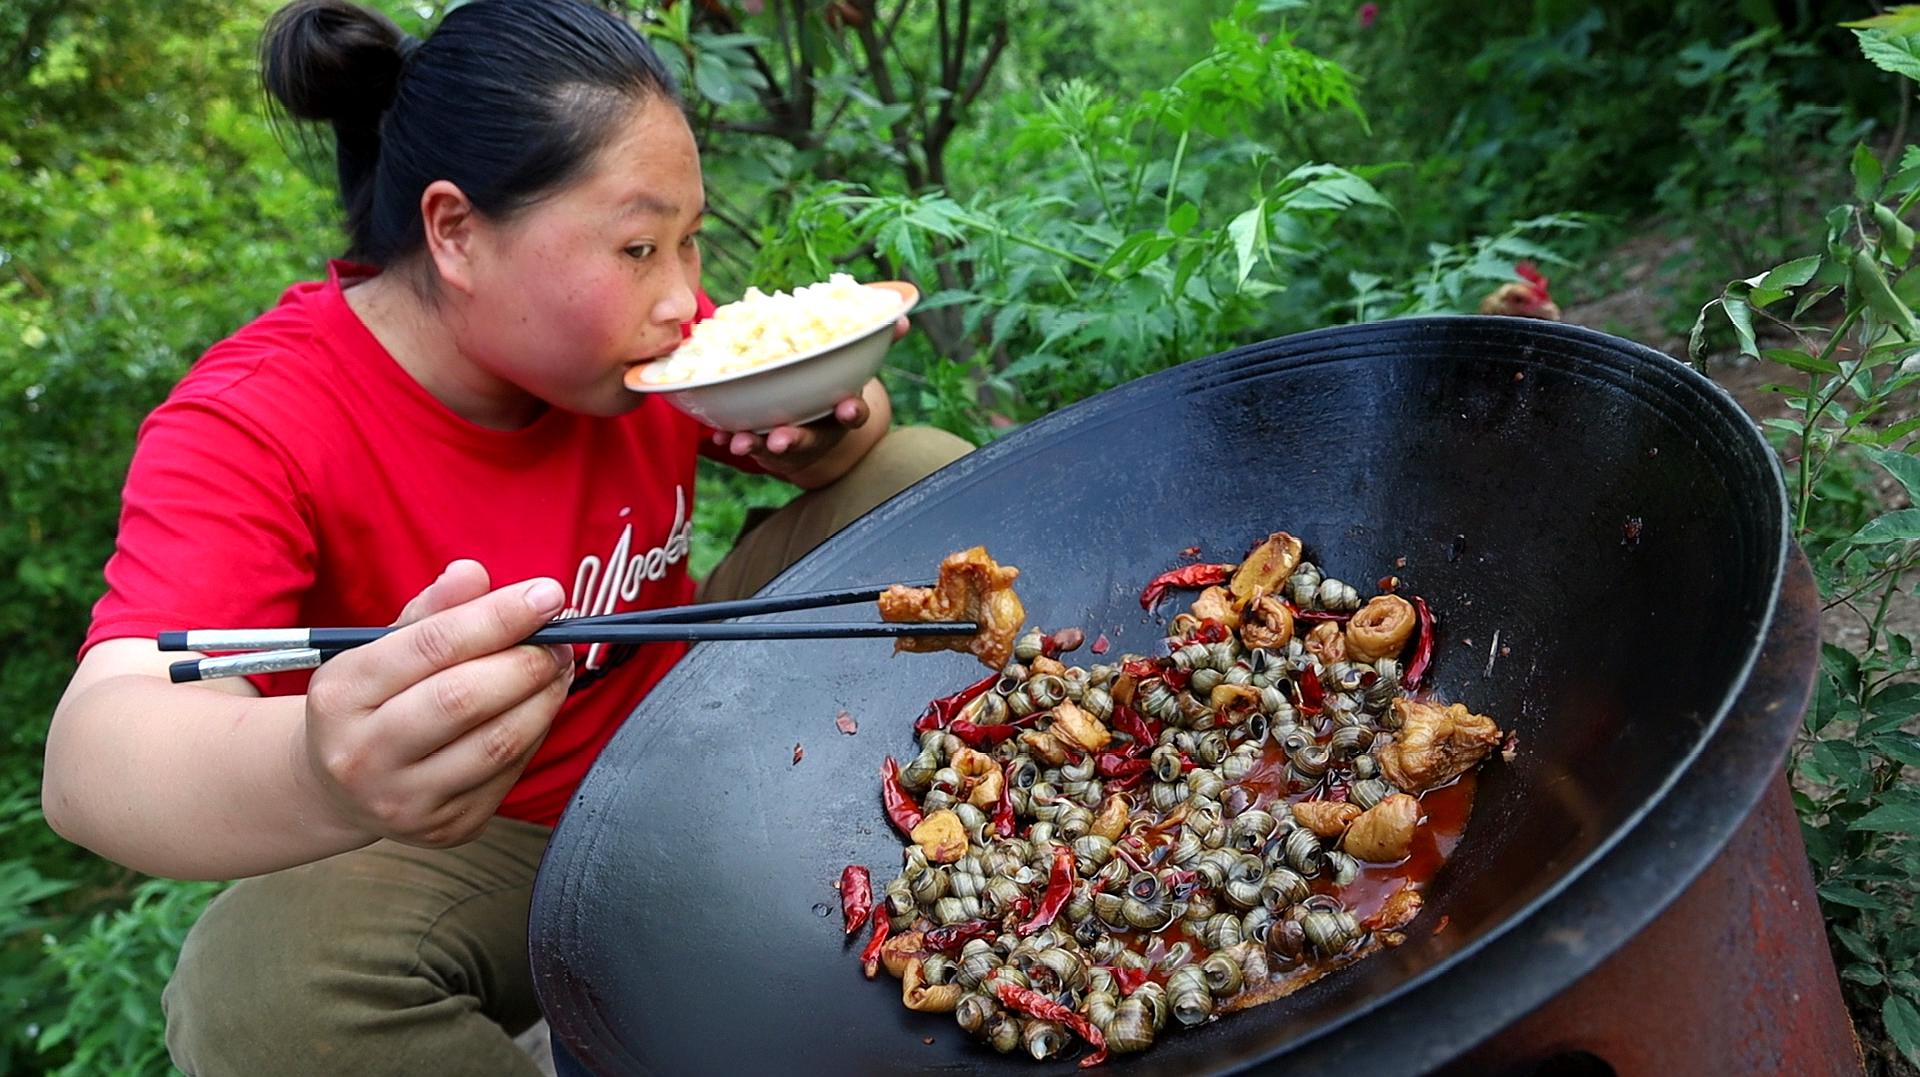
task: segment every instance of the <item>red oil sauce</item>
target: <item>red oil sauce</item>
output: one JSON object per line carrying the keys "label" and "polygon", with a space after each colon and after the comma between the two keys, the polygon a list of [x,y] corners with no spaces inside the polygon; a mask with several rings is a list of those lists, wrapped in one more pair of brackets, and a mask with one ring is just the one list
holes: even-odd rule
{"label": "red oil sauce", "polygon": [[[1471,811],[1477,773],[1471,771],[1449,785],[1426,792],[1420,797],[1423,813],[1408,858],[1394,865],[1364,865],[1360,877],[1346,888],[1335,888],[1325,875],[1312,880],[1315,893],[1336,894],[1357,918],[1363,919],[1377,911],[1387,896],[1409,882],[1422,889],[1457,845]],[[1297,780],[1289,780],[1286,753],[1270,739],[1253,769],[1238,783],[1252,798],[1251,806],[1279,815],[1297,801],[1329,798],[1325,783],[1303,785]]]}
{"label": "red oil sauce", "polygon": [[1348,886],[1336,889],[1324,875],[1311,881],[1311,887],[1316,893],[1335,894],[1358,919],[1364,920],[1378,911],[1389,895],[1409,884],[1422,891],[1457,846],[1471,810],[1477,774],[1470,772],[1449,785],[1426,792],[1420,798],[1423,814],[1407,858],[1394,865],[1363,864],[1360,877]]}

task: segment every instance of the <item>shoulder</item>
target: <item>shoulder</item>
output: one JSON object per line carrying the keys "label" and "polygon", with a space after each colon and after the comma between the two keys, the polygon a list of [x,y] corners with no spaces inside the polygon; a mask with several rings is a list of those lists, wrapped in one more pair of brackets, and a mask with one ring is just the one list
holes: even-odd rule
{"label": "shoulder", "polygon": [[305,282],[288,287],[278,304],[207,349],[144,422],[139,437],[140,445],[204,441],[221,449],[256,457],[264,453],[288,462],[296,456],[300,432],[331,421],[328,417],[337,411],[327,387],[343,375],[341,347],[331,331],[326,308],[328,282]]}

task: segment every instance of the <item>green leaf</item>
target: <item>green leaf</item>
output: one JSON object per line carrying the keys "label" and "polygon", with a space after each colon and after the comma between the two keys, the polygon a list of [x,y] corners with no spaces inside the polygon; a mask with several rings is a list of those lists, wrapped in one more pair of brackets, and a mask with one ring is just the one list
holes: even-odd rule
{"label": "green leaf", "polygon": [[1880,319],[1901,333],[1910,341],[1920,340],[1920,326],[1911,310],[1894,294],[1879,263],[1867,250],[1855,250],[1852,262],[1851,288]]}
{"label": "green leaf", "polygon": [[1881,973],[1871,966],[1863,964],[1851,964],[1840,971],[1841,978],[1870,987],[1878,986],[1885,981]]}
{"label": "green leaf", "polygon": [[1857,29],[1854,32],[1864,56],[1875,65],[1885,70],[1911,79],[1920,80],[1920,53],[1915,52],[1916,37],[1906,34],[1897,37],[1883,30]]}
{"label": "green leaf", "polygon": [[1791,294],[1792,290],[1808,283],[1819,270],[1823,261],[1822,256],[1814,255],[1793,260],[1775,267],[1753,282],[1753,289],[1748,299],[1755,307],[1765,307]]}
{"label": "green leaf", "polygon": [[1883,1002],[1881,1011],[1883,1020],[1889,1035],[1900,1052],[1911,1064],[1920,1065],[1920,1012],[1911,1001],[1897,994],[1889,994]]}
{"label": "green leaf", "polygon": [[1830,927],[1835,937],[1839,938],[1845,947],[1862,961],[1871,963],[1880,960],[1880,956],[1859,932],[1839,924],[1831,924]]}
{"label": "green leaf", "polygon": [[1879,229],[1883,248],[1896,265],[1904,265],[1912,254],[1915,239],[1914,230],[1899,218],[1892,208],[1876,202],[1872,208],[1872,214]]}
{"label": "green leaf", "polygon": [[[1879,911],[1887,908],[1884,902],[1849,884],[1837,882],[1829,882],[1818,887],[1817,892],[1821,899],[1828,902],[1858,909]],[[1879,982],[1877,972],[1875,982]]]}
{"label": "green leaf", "polygon": [[1904,734],[1886,734],[1871,738],[1869,745],[1872,750],[1901,765],[1920,767],[1920,738]]}
{"label": "green leaf", "polygon": [[1856,145],[1851,162],[1851,173],[1855,181],[1855,191],[1857,199],[1862,202],[1872,202],[1878,194],[1884,179],[1884,173],[1881,163],[1869,147],[1864,142]]}
{"label": "green leaf", "polygon": [[1868,18],[1843,22],[1839,26],[1856,29],[1876,29],[1895,34],[1909,34],[1920,32],[1920,5],[1899,5],[1889,11]]}
{"label": "green leaf", "polygon": [[1883,803],[1853,822],[1850,829],[1857,831],[1886,832],[1920,835],[1920,806],[1901,803]]}
{"label": "green leaf", "polygon": [[1186,236],[1199,220],[1199,208],[1192,202],[1188,201],[1181,204],[1168,218],[1166,227],[1169,232],[1176,236]]}
{"label": "green leaf", "polygon": [[1899,728],[1920,713],[1920,684],[1904,683],[1888,687],[1872,695],[1866,704],[1874,716],[1860,731],[1862,735],[1869,735]]}
{"label": "green leaf", "polygon": [[1892,474],[1906,490],[1911,501],[1920,505],[1920,458],[1911,453],[1873,448],[1862,448],[1865,454]]}
{"label": "green leaf", "polygon": [[1066,367],[1067,361],[1061,356],[1044,352],[1033,352],[1016,359],[1001,372],[1002,376],[1011,381],[1039,373]]}
{"label": "green leaf", "polygon": [[1762,358],[1782,365],[1812,373],[1826,375],[1840,374],[1841,368],[1838,363],[1828,358],[1823,358],[1800,350],[1784,348],[1768,348],[1761,351]]}
{"label": "green leaf", "polygon": [[1865,545],[1893,542],[1920,540],[1920,508],[1910,508],[1886,513],[1872,520],[1852,536],[1851,541],[1856,544]]}
{"label": "green leaf", "polygon": [[1823,643],[1821,650],[1822,665],[1837,684],[1846,685],[1858,680],[1860,666],[1858,658],[1848,649],[1832,643]]}
{"label": "green leaf", "polygon": [[1829,285],[1802,293],[1794,309],[1792,317],[1798,319],[1817,303],[1831,294],[1835,291],[1835,286]]}
{"label": "green leaf", "polygon": [[1689,336],[1689,358],[1697,364],[1704,359],[1706,351],[1706,329],[1708,313],[1716,307],[1720,309],[1734,329],[1743,355],[1758,357],[1759,352],[1753,327],[1751,309],[1747,297],[1752,286],[1742,280],[1729,285],[1720,298],[1714,299],[1702,307]]}
{"label": "green leaf", "polygon": [[1264,250],[1267,232],[1266,213],[1268,204],[1264,200],[1235,217],[1228,227],[1228,232],[1233,241],[1237,260],[1235,287],[1243,286],[1251,274],[1259,254]]}

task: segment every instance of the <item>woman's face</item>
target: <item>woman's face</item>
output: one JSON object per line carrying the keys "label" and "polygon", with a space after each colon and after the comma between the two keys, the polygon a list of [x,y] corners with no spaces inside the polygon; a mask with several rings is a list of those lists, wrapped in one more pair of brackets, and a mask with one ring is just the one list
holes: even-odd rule
{"label": "woman's face", "polygon": [[628,368],[665,354],[681,341],[681,326],[694,317],[702,263],[696,241],[706,203],[695,141],[678,108],[655,96],[632,108],[580,178],[503,222],[483,222],[476,227],[469,301],[456,331],[460,351],[485,372],[546,403],[583,414],[610,416],[629,412],[645,398],[622,387]]}

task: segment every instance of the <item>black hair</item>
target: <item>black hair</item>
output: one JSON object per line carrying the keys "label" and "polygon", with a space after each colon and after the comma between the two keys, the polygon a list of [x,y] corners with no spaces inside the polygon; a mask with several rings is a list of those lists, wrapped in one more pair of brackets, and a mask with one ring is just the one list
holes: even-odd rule
{"label": "black hair", "polygon": [[633,105],[656,95],[679,105],[678,91],[658,55],[635,29],[615,15],[580,0],[473,0],[450,11],[425,41],[412,38],[384,15],[344,0],[296,0],[271,16],[261,42],[261,80],[280,117],[331,123],[336,143],[335,162],[349,240],[348,257],[386,267],[404,260],[424,246],[419,196],[435,180],[450,180],[486,215],[502,220],[578,177]]}

